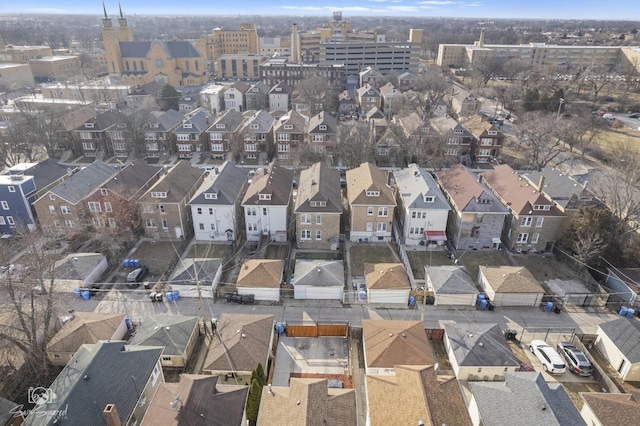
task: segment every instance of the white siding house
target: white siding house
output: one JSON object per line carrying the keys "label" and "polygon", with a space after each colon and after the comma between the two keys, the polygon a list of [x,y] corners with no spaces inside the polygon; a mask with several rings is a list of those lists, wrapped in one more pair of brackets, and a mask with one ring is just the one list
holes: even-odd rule
{"label": "white siding house", "polygon": [[222,166],[214,168],[203,182],[189,203],[191,207],[195,239],[199,241],[235,241],[239,234],[237,226],[240,203],[247,179],[247,171],[239,168],[227,161]]}
{"label": "white siding house", "polygon": [[400,239],[407,246],[443,245],[447,239],[446,232],[449,213],[451,208],[442,192],[429,172],[420,168],[415,164],[410,164],[407,168],[394,171],[396,190],[398,200],[399,220],[402,232]]}
{"label": "white siding house", "polygon": [[615,369],[624,381],[640,381],[640,323],[634,319],[622,318],[598,325],[597,336],[595,344],[601,354],[608,360],[610,365]]}

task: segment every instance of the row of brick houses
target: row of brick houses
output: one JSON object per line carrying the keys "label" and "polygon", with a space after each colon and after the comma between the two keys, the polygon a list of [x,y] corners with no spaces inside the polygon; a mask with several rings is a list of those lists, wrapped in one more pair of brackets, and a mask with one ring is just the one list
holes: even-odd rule
{"label": "row of brick houses", "polygon": [[[244,233],[246,240],[257,241],[263,238],[283,242],[293,238],[300,248],[337,250],[341,230],[340,223],[343,210],[340,172],[319,161],[300,173],[297,196],[293,197],[295,172],[278,162],[259,168],[250,176],[247,170],[228,161],[206,173],[187,161],[179,161],[172,168],[156,167],[139,162],[117,167],[98,160],[84,168],[72,170],[43,191],[16,191],[14,186],[31,181],[20,174],[1,182],[3,193],[24,194],[28,199],[2,203],[2,224],[11,216],[9,232],[21,223],[33,223],[33,217],[13,210],[18,206],[31,203],[40,226],[48,235],[69,236],[94,228],[114,233],[131,233],[141,225],[146,236],[154,238],[191,238],[207,241],[236,241]],[[521,175],[504,164],[478,175],[461,164],[433,173],[414,165],[391,172],[379,169],[370,163],[363,163],[345,173],[345,194],[348,218],[345,228],[352,242],[396,241],[409,247],[443,246],[447,240],[454,249],[499,248],[501,244],[513,251],[548,251],[580,208],[595,201],[588,190],[557,170],[551,168]]]}

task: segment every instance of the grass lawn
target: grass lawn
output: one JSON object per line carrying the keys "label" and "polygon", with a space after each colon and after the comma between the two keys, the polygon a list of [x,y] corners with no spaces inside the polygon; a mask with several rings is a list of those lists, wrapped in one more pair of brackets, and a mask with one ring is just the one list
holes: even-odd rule
{"label": "grass lawn", "polygon": [[169,267],[173,267],[180,256],[182,252],[182,248],[179,242],[174,243],[169,241],[143,241],[130,258],[135,259],[140,259],[141,263],[149,267],[151,276],[161,276]]}
{"label": "grass lawn", "polygon": [[351,270],[352,276],[364,276],[364,263],[390,263],[401,262],[395,246],[382,243],[370,243],[368,244],[355,244],[351,246],[350,253]]}
{"label": "grass lawn", "polygon": [[231,256],[234,247],[230,244],[215,244],[201,243],[192,245],[192,246],[189,252],[186,257],[189,258],[220,258],[224,260]]}
{"label": "grass lawn", "polygon": [[552,279],[573,280],[583,281],[587,278],[595,283],[589,273],[580,274],[565,263],[558,260],[552,256],[528,255],[517,255],[513,257],[517,264],[521,266],[525,266],[533,275],[538,281],[544,281]]}
{"label": "grass lawn", "polygon": [[471,278],[476,282],[478,277],[480,265],[487,266],[506,266],[510,265],[507,255],[501,250],[468,250],[466,251],[457,251],[456,256],[459,260],[457,265],[464,265]]}
{"label": "grass lawn", "polygon": [[452,261],[447,257],[447,253],[443,251],[415,251],[407,250],[406,253],[409,260],[414,278],[418,280],[421,280],[425,278],[425,272],[424,267],[429,265],[434,266],[451,265]]}

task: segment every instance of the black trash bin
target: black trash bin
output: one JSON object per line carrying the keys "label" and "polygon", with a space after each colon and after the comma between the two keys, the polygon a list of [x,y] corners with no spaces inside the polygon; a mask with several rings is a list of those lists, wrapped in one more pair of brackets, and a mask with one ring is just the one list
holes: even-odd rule
{"label": "black trash bin", "polygon": [[561,309],[557,304],[554,308],[554,312],[557,314],[560,314],[561,313]]}

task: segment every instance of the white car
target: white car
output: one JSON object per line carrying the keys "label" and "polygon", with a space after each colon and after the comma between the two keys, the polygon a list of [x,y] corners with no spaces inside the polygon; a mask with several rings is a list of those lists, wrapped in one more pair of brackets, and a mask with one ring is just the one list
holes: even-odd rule
{"label": "white car", "polygon": [[533,340],[529,346],[530,351],[539,359],[542,364],[545,371],[554,374],[563,374],[566,370],[565,362],[554,348],[543,341],[539,340]]}

